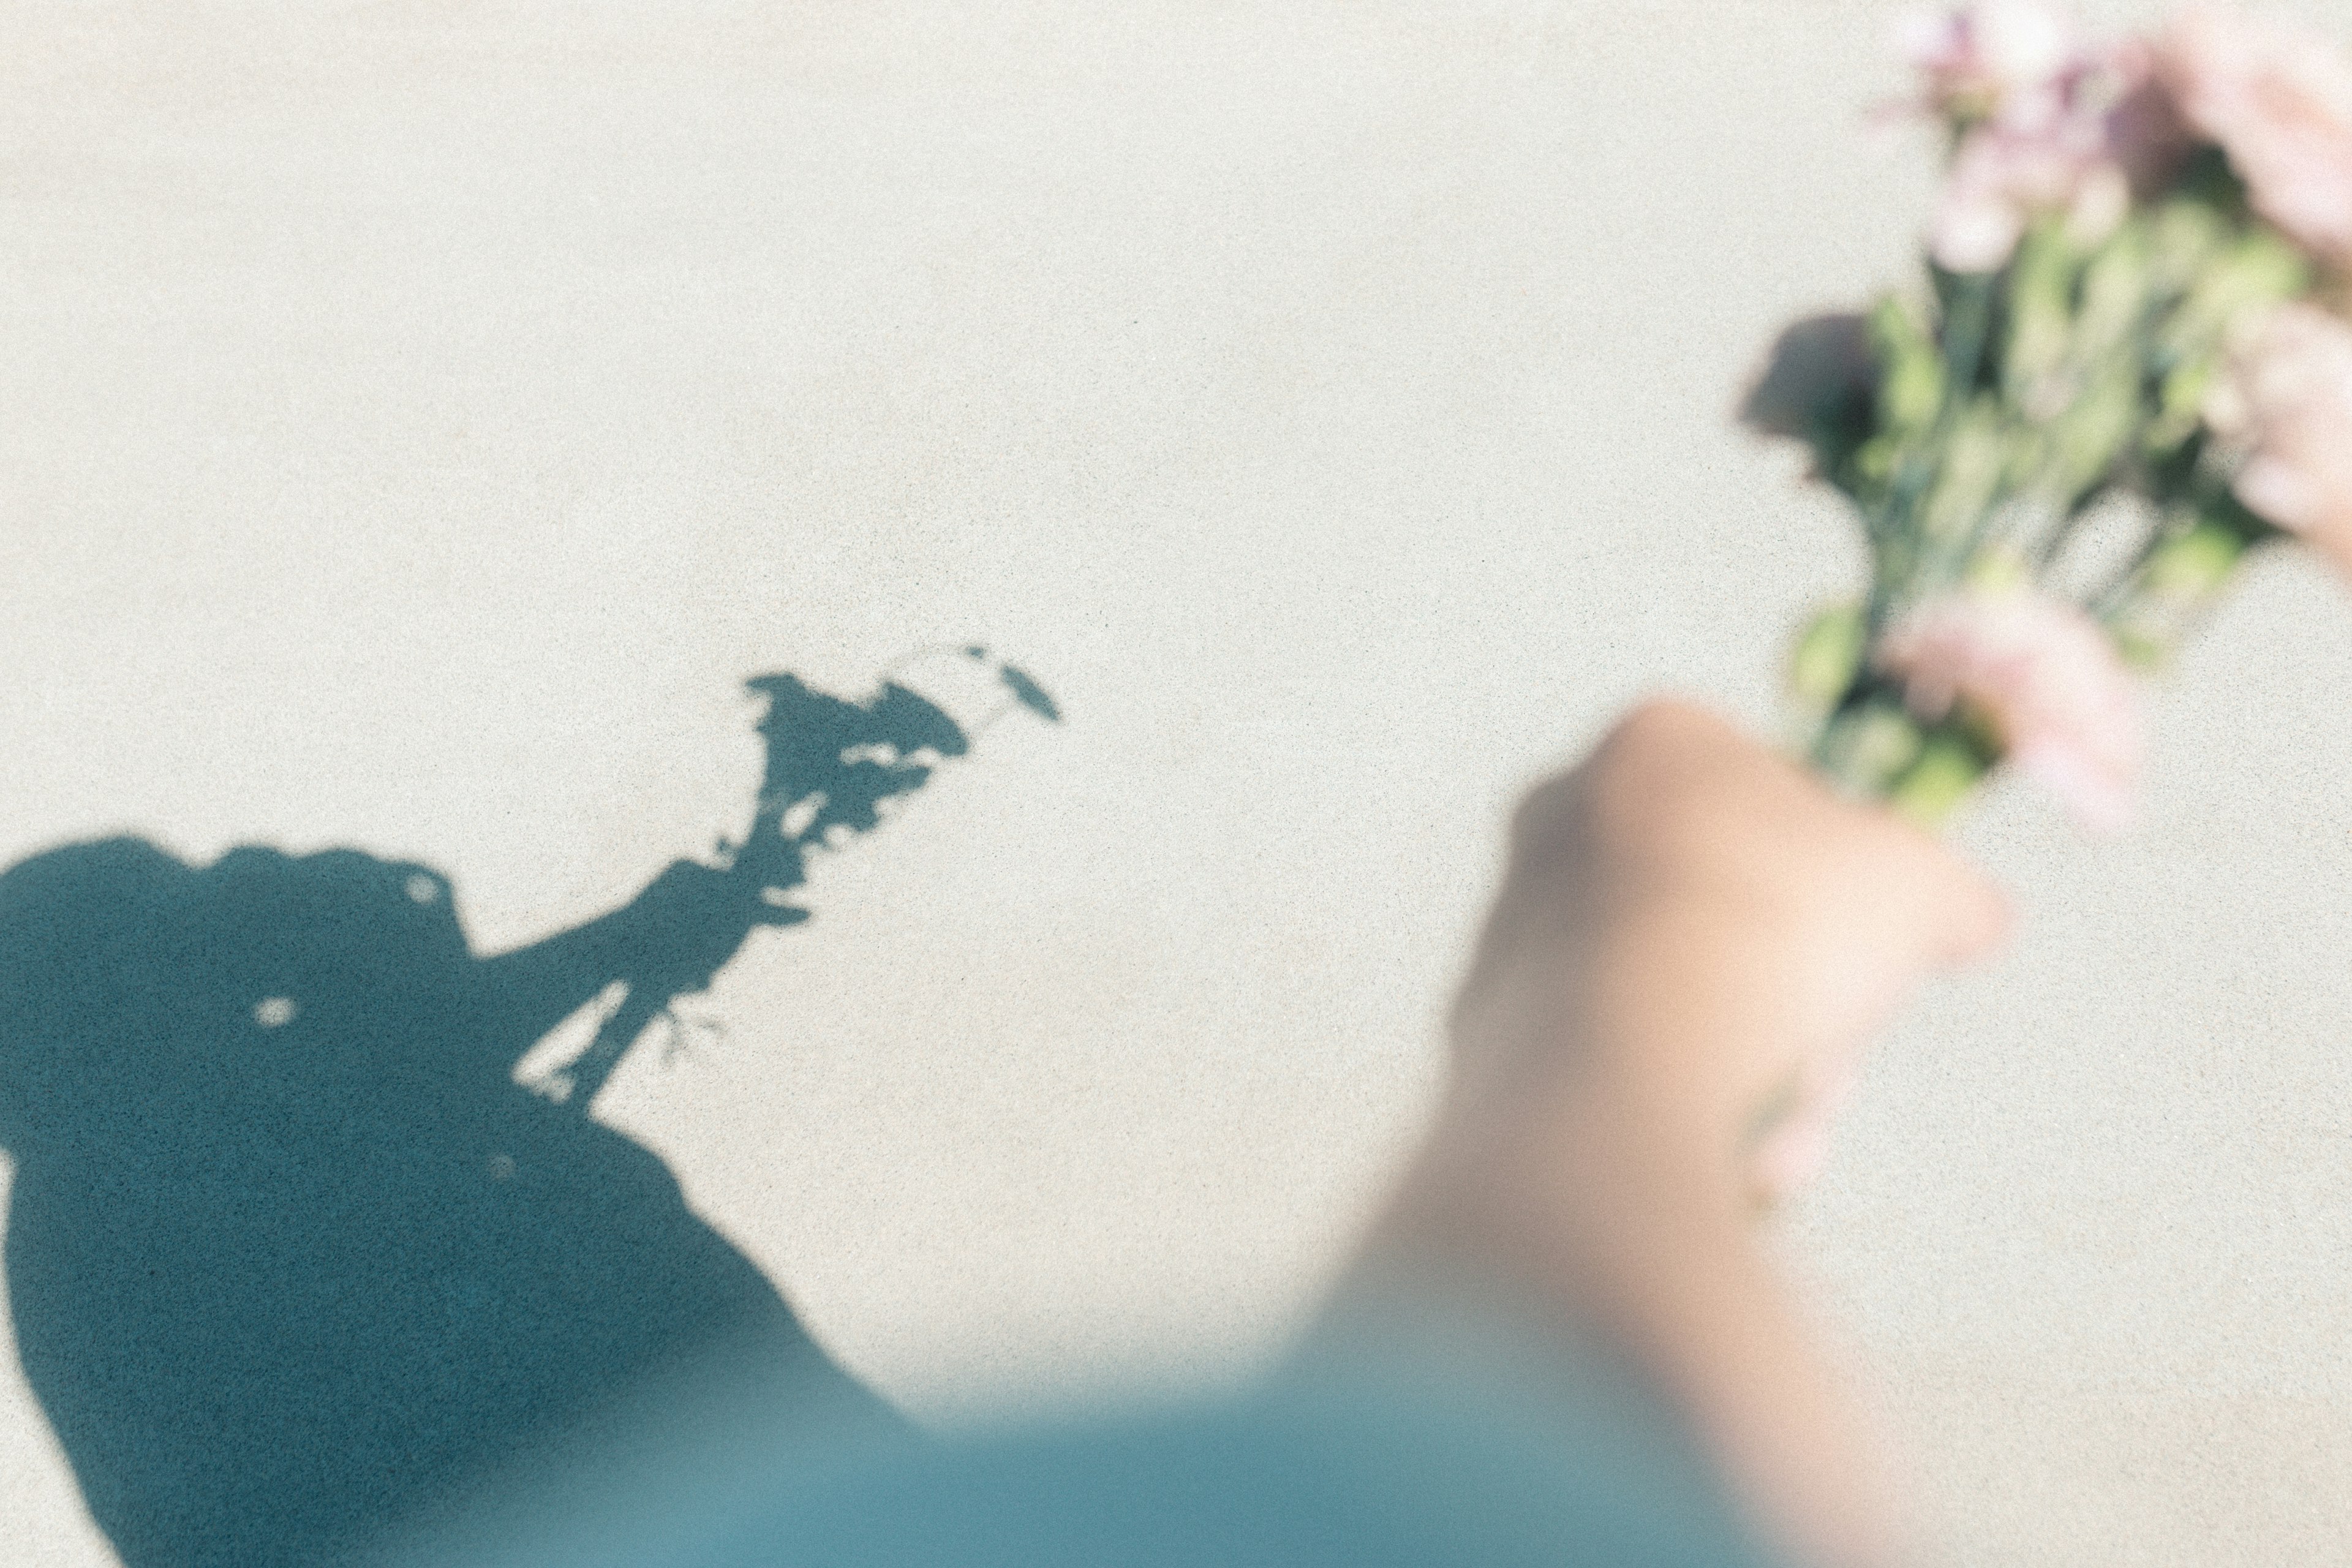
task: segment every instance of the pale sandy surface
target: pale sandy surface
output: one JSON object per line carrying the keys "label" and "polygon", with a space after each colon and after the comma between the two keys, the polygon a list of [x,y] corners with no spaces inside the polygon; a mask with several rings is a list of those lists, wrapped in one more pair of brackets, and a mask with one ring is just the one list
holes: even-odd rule
{"label": "pale sandy surface", "polygon": [[[917,643],[978,637],[1024,661],[1062,698],[1066,728],[1012,725],[817,880],[813,925],[756,941],[698,1011],[726,1033],[626,1071],[604,1112],[669,1158],[698,1207],[780,1280],[839,1357],[924,1413],[1230,1372],[1291,1322],[1412,1131],[1435,1072],[1432,1022],[1486,887],[1498,813],[1642,689],[1677,687],[1769,725],[1779,639],[1853,564],[1841,518],[1726,417],[1740,377],[1780,321],[1895,278],[1921,209],[1925,150],[1864,135],[1859,111],[1890,89],[1877,5],[1351,3],[186,5],[0,7],[0,864],[66,838],[128,828],[202,858],[240,842],[360,845],[445,868],[486,950],[591,915],[736,823],[758,763],[735,681],[777,668],[846,690]],[[2012,954],[1921,1007],[1876,1065],[1831,1182],[1791,1224],[1793,1250],[1916,1468],[1953,1564],[2326,1564],[2352,1531],[2352,613],[2316,574],[2285,563],[2251,581],[2166,695],[2147,825],[2120,846],[2084,847],[2032,799],[1997,798],[1966,834],[2026,914]],[[0,1562],[65,1565],[107,1560],[10,1355],[0,1379]]]}

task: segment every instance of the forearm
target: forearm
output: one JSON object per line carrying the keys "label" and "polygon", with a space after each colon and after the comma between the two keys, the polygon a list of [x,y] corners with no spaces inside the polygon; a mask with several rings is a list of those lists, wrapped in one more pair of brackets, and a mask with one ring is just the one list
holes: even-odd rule
{"label": "forearm", "polygon": [[639,997],[664,1005],[675,994],[702,987],[731,958],[751,929],[779,921],[783,913],[759,904],[757,881],[682,859],[672,863],[629,903],[536,943],[486,961],[483,968],[509,1016],[526,1021],[529,1037],[536,1038],[617,981],[625,981]]}
{"label": "forearm", "polygon": [[1605,1342],[1640,1372],[1715,1463],[1740,1507],[1767,1538],[1802,1563],[1876,1568],[1895,1559],[1897,1531],[1875,1448],[1759,1245],[1728,1160],[1708,1160],[1624,1121],[1566,1111],[1515,1130],[1458,1121],[1440,1128],[1373,1233],[1334,1310],[1348,1310],[1349,1297],[1412,1287],[1415,1279],[1444,1279],[1449,1289],[1491,1291],[1494,1308],[1555,1329],[1565,1344]]}
{"label": "forearm", "polygon": [[537,1038],[594,997],[614,980],[624,977],[623,966],[638,943],[630,939],[642,922],[631,904],[530,945],[483,960],[482,970],[505,1012],[530,1038]]}

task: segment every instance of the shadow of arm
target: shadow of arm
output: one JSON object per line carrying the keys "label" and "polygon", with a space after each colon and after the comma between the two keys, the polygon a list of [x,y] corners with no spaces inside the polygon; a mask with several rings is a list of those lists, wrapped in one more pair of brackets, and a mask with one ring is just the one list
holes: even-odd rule
{"label": "shadow of arm", "polygon": [[527,947],[483,961],[482,969],[518,1058],[546,1033],[618,981],[628,986],[627,1012],[649,1017],[675,997],[706,988],[756,927],[798,923],[807,912],[763,898],[767,881],[740,868],[729,871],[682,859],[672,863],[630,903]]}

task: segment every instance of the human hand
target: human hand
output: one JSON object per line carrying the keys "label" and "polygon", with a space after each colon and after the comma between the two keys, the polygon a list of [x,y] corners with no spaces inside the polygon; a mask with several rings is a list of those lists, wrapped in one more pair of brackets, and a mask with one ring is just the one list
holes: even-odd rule
{"label": "human hand", "polygon": [[1921,979],[1996,943],[2008,921],[2000,896],[1943,846],[1880,807],[1853,805],[1702,710],[1652,702],[1622,721],[1582,764],[1533,790],[1516,816],[1505,879],[1454,1014],[1454,1073],[1435,1126],[1334,1296],[1335,1321],[1356,1301],[1443,1287],[1532,1309],[1580,1342],[1596,1333],[1646,1372],[1710,1454],[1747,1515],[1788,1560],[1833,1568],[1876,1568],[1899,1559],[1904,1528],[1867,1426],[1818,1356],[1747,1221],[1751,1209],[1793,1186],[1818,1163],[1831,1111],[1871,1037]]}
{"label": "human hand", "polygon": [[1517,810],[1505,879],[1454,1012],[1455,1110],[1489,1137],[1497,1120],[1572,1119],[1589,1147],[1600,1122],[1663,1158],[1688,1161],[1759,1202],[1783,1194],[1819,1167],[1829,1122],[1872,1037],[1922,978],[1994,946],[2008,923],[2000,894],[1941,844],[1881,808],[1842,801],[1810,774],[1689,705],[1653,701],[1623,720],[1582,764],[1537,787]]}
{"label": "human hand", "polygon": [[682,858],[667,866],[630,906],[640,928],[641,964],[674,979],[687,989],[698,988],[735,956],[751,931],[761,927],[799,923],[809,918],[806,910],[775,900],[763,882],[742,867],[721,868]]}

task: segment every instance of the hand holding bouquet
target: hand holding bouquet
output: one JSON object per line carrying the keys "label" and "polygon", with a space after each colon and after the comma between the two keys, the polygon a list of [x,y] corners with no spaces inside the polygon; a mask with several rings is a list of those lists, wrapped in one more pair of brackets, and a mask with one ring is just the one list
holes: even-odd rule
{"label": "hand holding bouquet", "polygon": [[2192,10],[2156,36],[2095,47],[2032,0],[1984,0],[1969,11],[1916,21],[1904,38],[1923,84],[1912,109],[1944,127],[1948,151],[1921,289],[1884,298],[1865,314],[1822,317],[1789,329],[1746,405],[1751,424],[1808,443],[1818,476],[1848,497],[1864,523],[1873,566],[1866,596],[1818,616],[1798,640],[1791,685],[1816,717],[1811,760],[1842,787],[1937,824],[2003,760],[2048,786],[2091,828],[2126,821],[2142,744],[2136,670],[2163,662],[2253,546],[2295,535],[2352,563],[2352,326],[2344,316],[2352,266],[2352,68],[2325,42],[2229,11]]}

